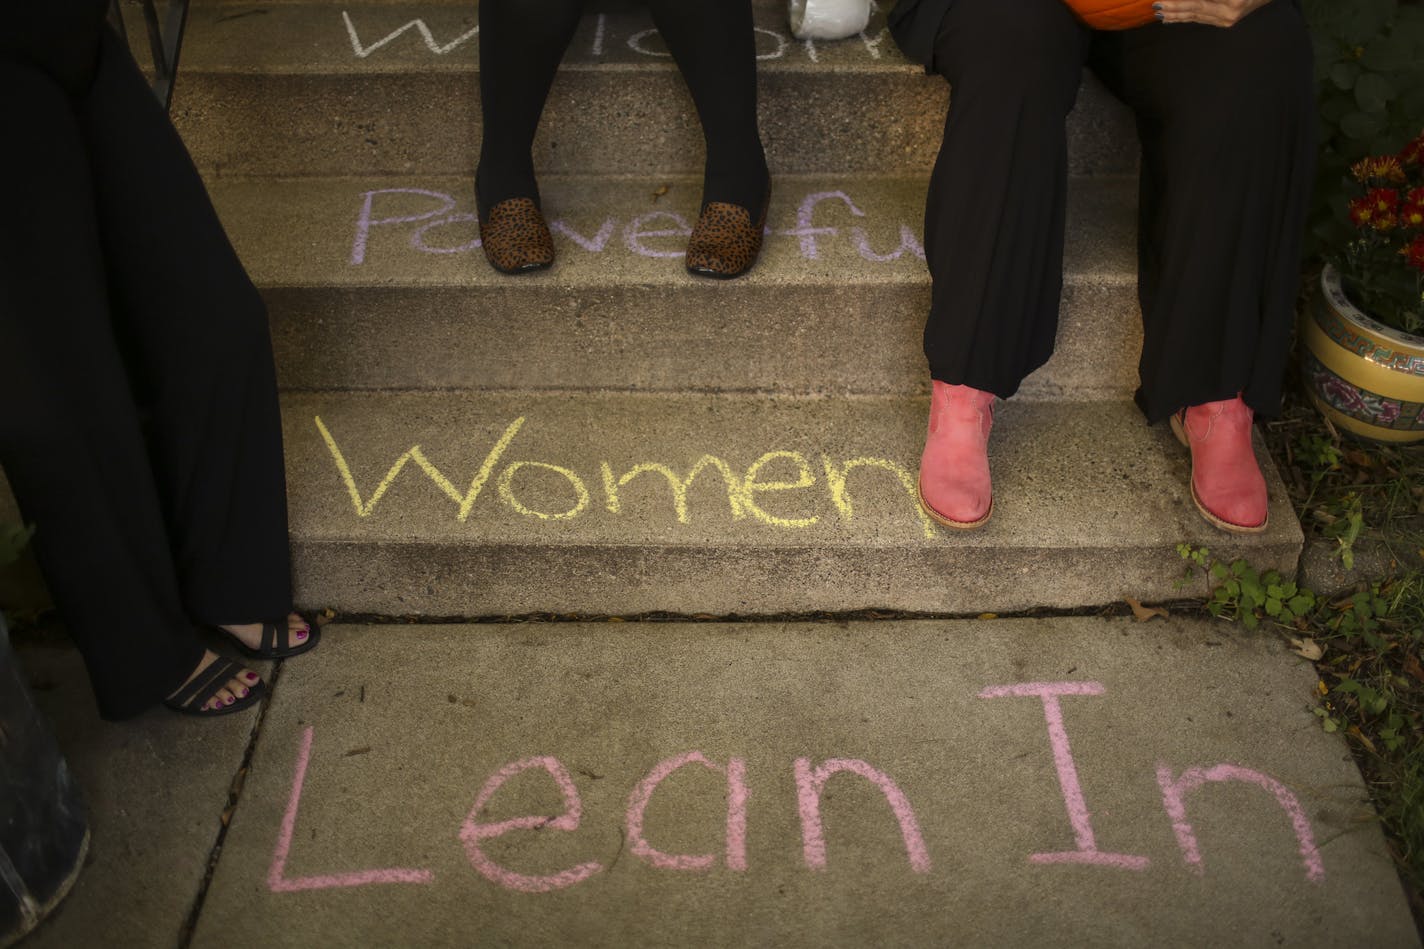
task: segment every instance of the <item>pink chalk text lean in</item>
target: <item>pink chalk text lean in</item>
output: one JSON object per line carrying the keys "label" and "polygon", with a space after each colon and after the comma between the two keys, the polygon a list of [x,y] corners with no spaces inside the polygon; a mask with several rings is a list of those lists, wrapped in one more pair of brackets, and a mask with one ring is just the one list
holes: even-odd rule
{"label": "pink chalk text lean in", "polygon": [[[723,764],[694,749],[657,762],[629,793],[623,817],[624,836],[633,855],[656,868],[676,872],[706,872],[721,866],[736,874],[751,871],[747,854],[748,803],[753,793],[745,759],[733,756]],[[569,769],[554,756],[529,756],[502,766],[485,781],[457,835],[473,868],[481,877],[506,890],[533,894],[572,888],[609,868],[595,861],[580,863],[549,875],[527,875],[498,863],[484,849],[487,842],[516,832],[578,832],[584,816],[581,795]],[[1100,850],[1063,718],[1062,700],[1066,697],[1096,697],[1107,691],[1098,682],[1035,682],[986,687],[978,694],[981,699],[1036,698],[1041,702],[1060,791],[1076,844],[1075,850],[1026,854],[1026,863],[1037,865],[1077,864],[1137,872],[1148,870],[1149,857]],[[793,760],[804,866],[810,871],[825,871],[833,858],[834,828],[825,827],[820,804],[828,782],[861,779],[880,791],[898,827],[911,873],[926,874],[933,870],[932,856],[909,797],[889,774],[861,759],[832,758],[816,763],[805,756]],[[1156,773],[1165,815],[1172,827],[1186,868],[1195,874],[1205,873],[1206,863],[1187,808],[1188,796],[1211,783],[1236,782],[1261,788],[1280,806],[1292,828],[1307,881],[1322,884],[1326,873],[1309,819],[1296,795],[1281,782],[1255,769],[1228,763],[1189,767],[1179,773],[1163,762]],[[661,784],[677,771],[695,765],[725,778],[727,805],[722,853],[680,854],[666,852],[649,840],[644,817]],[[388,884],[427,884],[436,878],[430,869],[392,867],[360,869],[306,876],[289,876],[287,872],[316,730],[309,725],[302,731],[287,808],[282,819],[267,878],[269,891],[282,893]],[[528,773],[553,781],[562,799],[562,813],[529,815],[488,822],[480,816],[508,782]]]}

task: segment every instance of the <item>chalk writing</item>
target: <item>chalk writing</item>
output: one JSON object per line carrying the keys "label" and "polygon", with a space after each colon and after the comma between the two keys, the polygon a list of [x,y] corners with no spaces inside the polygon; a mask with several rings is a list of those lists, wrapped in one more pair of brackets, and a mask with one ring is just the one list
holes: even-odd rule
{"label": "chalk writing", "polygon": [[[654,211],[634,218],[624,230],[624,243],[629,250],[642,256],[656,258],[676,258],[685,256],[685,249],[666,249],[662,250],[647,247],[643,242],[646,237],[675,237],[684,239],[692,233],[691,225],[680,215],[667,211]],[[648,224],[658,220],[671,220],[673,227],[648,230]]]}
{"label": "chalk writing", "polygon": [[820,807],[820,800],[825,784],[834,773],[847,772],[856,774],[874,783],[885,796],[898,822],[912,869],[918,873],[929,873],[931,862],[912,807],[898,785],[883,772],[858,759],[830,759],[814,770],[807,758],[797,758],[794,764],[803,837],[803,857],[808,868],[815,870],[825,870],[827,861]]}
{"label": "chalk writing", "polygon": [[[525,893],[543,893],[570,888],[613,866],[588,860],[553,874],[528,875],[501,865],[484,851],[488,842],[519,831],[579,831],[583,818],[582,799],[569,769],[554,756],[529,756],[500,767],[484,782],[456,835],[470,864],[478,875],[502,888]],[[658,849],[648,840],[647,810],[660,785],[678,770],[695,764],[725,778],[726,813],[722,862],[733,873],[749,872],[747,847],[751,786],[745,757],[733,756],[723,766],[699,751],[690,751],[660,760],[633,786],[622,815],[623,835],[631,852],[654,868],[671,871],[711,871],[719,862],[717,854],[671,854]],[[847,773],[868,781],[880,791],[896,820],[912,873],[927,874],[933,870],[929,849],[910,800],[893,778],[863,759],[829,758],[814,766],[809,758],[799,756],[791,762],[796,788],[803,864],[812,873],[826,870],[830,862],[821,807],[825,787],[834,776]],[[1147,857],[1098,851],[1058,705],[1063,695],[1102,696],[1105,687],[1093,681],[999,685],[979,691],[980,698],[1035,697],[1042,701],[1058,775],[1077,842],[1076,851],[1030,854],[1029,862],[1036,865],[1074,864],[1144,871],[1150,865]],[[1271,794],[1290,819],[1308,881],[1319,884],[1327,876],[1308,816],[1295,794],[1277,779],[1252,768],[1225,763],[1207,767],[1191,767],[1176,776],[1169,764],[1158,764],[1157,775],[1162,804],[1188,869],[1197,875],[1206,873],[1195,831],[1186,814],[1186,796],[1207,784],[1235,781],[1254,785]],[[266,879],[270,892],[281,893],[387,884],[421,884],[433,881],[434,873],[428,869],[390,868],[288,878],[286,869],[312,754],[314,727],[302,730],[289,798]],[[504,785],[527,772],[541,772],[554,782],[562,800],[561,812],[487,821],[480,817]]]}
{"label": "chalk writing", "polygon": [[1185,795],[1207,783],[1237,781],[1254,784],[1273,794],[1290,819],[1306,870],[1307,879],[1313,882],[1322,882],[1325,872],[1309,820],[1295,795],[1278,781],[1257,771],[1222,763],[1212,768],[1191,768],[1174,780],[1170,766],[1160,765],[1157,772],[1158,781],[1162,790],[1164,807],[1170,819],[1185,861],[1197,873],[1205,872],[1194,828],[1186,818]]}
{"label": "chalk writing", "polygon": [[273,892],[288,892],[364,886],[374,884],[413,883],[427,883],[433,881],[433,872],[422,869],[387,868],[335,874],[290,878],[286,876],[286,866],[292,844],[298,812],[312,749],[314,728],[309,726],[304,729],[295,767],[292,787],[287,808],[284,814],[267,879],[269,889]]}
{"label": "chalk writing", "polygon": [[[457,209],[461,203],[451,194],[420,188],[390,188],[361,192],[349,263],[355,267],[367,263],[373,230],[419,224],[406,235],[406,245],[419,253],[439,255],[470,254],[481,248],[474,212]],[[892,224],[899,243],[892,249],[878,250],[868,229],[860,226],[842,227],[815,223],[817,207],[827,202],[842,205],[853,219],[870,217],[845,191],[837,190],[806,194],[797,206],[794,226],[781,230],[766,226],[767,237],[794,237],[803,259],[821,259],[823,241],[845,240],[862,261],[879,264],[896,262],[907,254],[922,261],[926,253],[915,229],[903,221]],[[671,210],[658,210],[631,216],[619,231],[619,217],[604,216],[591,234],[558,217],[548,220],[550,231],[585,253],[601,255],[618,246],[634,255],[654,259],[683,258],[692,227],[687,218]],[[621,242],[613,241],[614,234],[621,234]]]}
{"label": "chalk writing", "polygon": [[[581,478],[574,472],[564,467],[541,462],[529,461],[513,462],[505,468],[500,478],[498,487],[501,497],[517,512],[526,516],[532,516],[545,520],[564,520],[576,517],[588,507],[590,499],[589,493]],[[575,505],[561,512],[547,512],[530,509],[521,503],[516,497],[512,488],[513,480],[518,471],[526,467],[548,470],[566,479],[576,496]]]}
{"label": "chalk writing", "polygon": [[[672,54],[664,48],[651,47],[647,44],[650,38],[660,36],[655,28],[641,30],[629,36],[626,42],[627,47],[634,52],[644,56],[660,58],[670,58]],[[779,59],[784,57],[791,42],[790,38],[777,31],[761,27],[754,27],[754,31],[758,38],[769,37],[772,44],[772,50],[756,53],[756,59],[761,60]],[[593,48],[601,52],[601,43],[597,38]]]}
{"label": "chalk writing", "polygon": [[1058,779],[1078,847],[1074,851],[1031,854],[1029,860],[1035,863],[1076,863],[1109,866],[1141,871],[1149,865],[1149,858],[1142,856],[1098,851],[1089,813],[1082,791],[1062,715],[1060,698],[1065,695],[1101,695],[1105,690],[1100,683],[1064,682],[1060,683],[1032,683],[987,688],[980,692],[980,698],[1017,697],[1035,696],[1041,699]]}
{"label": "chalk writing", "polygon": [[[503,503],[518,514],[543,521],[572,520],[595,510],[587,481],[574,469],[544,461],[522,459],[499,466],[526,422],[524,415],[512,420],[488,452],[464,491],[431,461],[418,444],[398,455],[367,499],[363,497],[345,453],[319,415],[313,419],[358,518],[370,518],[402,472],[412,463],[454,504],[457,522],[467,522],[486,485],[499,468],[495,490]],[[649,474],[661,475],[670,489],[673,512],[679,524],[692,523],[688,492],[701,473],[715,469],[725,487],[729,516],[734,522],[749,517],[769,527],[794,530],[810,527],[822,521],[822,514],[807,513],[802,516],[777,515],[766,510],[761,497],[808,491],[820,482],[810,458],[798,451],[778,450],[762,453],[740,474],[728,462],[713,454],[701,454],[684,477],[667,464],[653,461],[636,463],[618,476],[609,460],[599,461],[597,484],[604,490],[601,509],[615,516],[624,513],[623,491],[637,478]],[[852,521],[856,513],[849,479],[856,470],[890,476],[914,512],[921,532],[929,540],[937,536],[937,528],[919,504],[916,477],[907,467],[888,459],[861,457],[840,462],[822,454],[820,462],[832,507],[843,521]],[[522,500],[519,485],[545,471],[545,481],[567,485],[567,507],[540,510]],[[770,480],[772,468],[791,472],[791,480]],[[816,497],[801,495],[801,503],[814,503]]]}
{"label": "chalk writing", "polygon": [[604,42],[606,34],[607,20],[607,14],[600,13],[596,15],[595,32],[590,52],[596,58],[602,57],[604,50]]}
{"label": "chalk writing", "polygon": [[740,499],[740,481],[724,460],[711,455],[703,455],[692,467],[686,477],[680,479],[668,466],[658,463],[644,463],[636,465],[625,473],[615,479],[611,466],[606,461],[601,463],[607,510],[615,515],[621,513],[622,507],[618,491],[639,475],[647,473],[661,473],[667,481],[673,494],[674,509],[678,522],[684,524],[691,523],[687,502],[687,492],[699,474],[710,467],[720,472],[725,486],[732,520],[740,520],[745,516]]}
{"label": "chalk writing", "polygon": [[[544,756],[525,759],[506,766],[490,778],[482,788],[460,832],[470,863],[485,877],[507,888],[529,893],[541,893],[573,886],[601,871],[603,866],[595,862],[584,863],[552,875],[538,876],[523,875],[498,865],[483,852],[482,843],[518,830],[553,830],[571,832],[578,830],[582,815],[582,803],[576,787],[567,769],[556,758]],[[543,769],[553,778],[563,796],[564,812],[556,817],[524,816],[489,824],[478,822],[477,816],[506,782],[520,773],[533,769]]]}
{"label": "chalk writing", "polygon": [[550,223],[550,232],[561,234],[573,241],[584,250],[594,253],[600,253],[604,250],[616,228],[616,220],[608,217],[602,224],[600,228],[592,238],[585,237],[562,220],[557,220]]}
{"label": "chalk writing", "polygon": [[[444,56],[462,47],[479,33],[478,25],[444,43],[439,42],[423,18],[412,19],[371,43],[365,44],[349,11],[343,9],[341,17],[353,54],[357,59],[366,60],[412,30],[420,37],[426,50],[437,56]],[[754,26],[757,42],[756,58],[761,61],[786,60],[793,49],[799,49],[810,63],[820,63],[820,48],[814,40],[809,38],[798,44],[791,35],[780,30],[763,26]],[[661,42],[656,29],[640,26],[624,39],[624,46],[638,56],[657,59],[669,58],[670,54]],[[842,47],[848,51],[860,51],[872,61],[880,61],[885,54],[884,45],[889,35],[889,28],[882,27],[873,37],[869,27],[858,34],[859,45],[848,44]],[[591,59],[602,60],[608,57],[609,23],[606,13],[595,16],[591,40],[587,48]]]}
{"label": "chalk writing", "polygon": [[474,477],[468,490],[462,494],[425,456],[417,445],[402,454],[390,468],[368,501],[362,500],[349,467],[343,454],[318,416],[315,423],[333,458],[359,516],[369,517],[383,496],[408,462],[413,461],[440,487],[442,491],[459,505],[457,517],[460,522],[466,521],[474,504],[493,470],[525,422],[523,417],[518,418],[507,427],[504,433],[487,455]]}
{"label": "chalk writing", "polygon": [[410,30],[414,30],[420,35],[428,49],[436,55],[444,55],[459,47],[479,33],[478,25],[446,44],[439,44],[422,18],[418,18],[406,23],[379,40],[368,46],[363,45],[358,36],[356,28],[348,12],[343,10],[341,15],[349,37],[353,51],[358,59],[365,59],[378,50],[386,46]]}
{"label": "chalk writing", "polygon": [[745,759],[732,757],[725,768],[716,764],[699,752],[694,751],[662,761],[636,786],[629,798],[625,821],[626,837],[634,854],[662,869],[685,870],[707,870],[717,862],[715,855],[670,855],[653,848],[647,841],[644,834],[645,812],[654,792],[660,783],[674,772],[687,765],[696,763],[726,776],[728,805],[725,833],[725,861],[728,869],[744,872],[747,868],[746,842],[747,804],[750,794],[747,784]]}

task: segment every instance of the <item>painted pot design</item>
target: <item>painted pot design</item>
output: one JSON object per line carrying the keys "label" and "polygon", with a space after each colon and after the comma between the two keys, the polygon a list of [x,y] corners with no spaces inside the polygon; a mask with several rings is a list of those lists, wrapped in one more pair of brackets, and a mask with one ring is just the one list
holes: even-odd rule
{"label": "painted pot design", "polygon": [[1309,395],[1317,407],[1336,427],[1375,441],[1408,442],[1424,439],[1424,337],[1390,328],[1365,314],[1347,299],[1337,270],[1328,264],[1321,276],[1321,292],[1302,323],[1302,371]]}

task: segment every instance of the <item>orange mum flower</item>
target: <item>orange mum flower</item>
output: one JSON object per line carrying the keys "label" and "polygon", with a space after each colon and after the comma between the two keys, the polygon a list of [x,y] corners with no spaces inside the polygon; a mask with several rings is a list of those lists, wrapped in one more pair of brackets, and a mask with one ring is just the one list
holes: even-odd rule
{"label": "orange mum flower", "polygon": [[1395,156],[1380,156],[1361,159],[1351,167],[1351,173],[1356,180],[1367,185],[1400,184],[1406,181],[1401,159]]}

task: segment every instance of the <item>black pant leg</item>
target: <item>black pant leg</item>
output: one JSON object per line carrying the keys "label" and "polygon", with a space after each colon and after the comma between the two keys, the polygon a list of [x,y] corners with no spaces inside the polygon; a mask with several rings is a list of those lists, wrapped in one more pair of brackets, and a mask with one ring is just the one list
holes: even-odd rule
{"label": "black pant leg", "polygon": [[703,203],[725,202],[748,208],[756,221],[765,199],[768,173],[758,128],[755,41],[751,0],[648,0],[655,24],[684,75],[699,115],[706,146]]}
{"label": "black pant leg", "polygon": [[182,609],[162,512],[139,418],[110,318],[104,257],[96,214],[90,156],[71,101],[52,78],[36,69],[0,57],[0,111],[19,134],[0,151],[0,172],[11,187],[0,229],[0,458],[27,520],[37,526],[33,544],[53,596],[84,657],[102,715],[113,719],[136,714],[167,695],[195,668],[203,651]]}
{"label": "black pant leg", "polygon": [[544,105],[559,65],[577,27],[585,0],[481,0],[479,5],[480,95],[482,111],[482,141],[476,186],[480,217],[484,219],[490,207],[510,198],[539,197],[530,153]]}
{"label": "black pant leg", "polygon": [[192,619],[219,625],[283,618],[293,605],[281,426],[268,322],[264,305],[232,249],[182,143],[116,35],[106,33],[93,89],[80,105],[80,122],[93,165],[100,240],[107,266],[115,332],[129,362],[134,392],[147,421],[152,462],[184,606]]}
{"label": "black pant leg", "polygon": [[1093,66],[1135,111],[1143,149],[1139,230],[1139,293],[1145,328],[1138,402],[1150,421],[1159,421],[1181,407],[1234,397],[1239,392],[1256,412],[1269,415],[1279,411],[1281,385],[1299,284],[1301,242],[1314,173],[1316,124],[1311,46],[1300,11],[1293,0],[1274,0],[1229,29],[1192,24],[1157,25],[1099,38]]}
{"label": "black pant leg", "polygon": [[956,0],[945,16],[936,39],[933,67],[951,83],[951,98],[943,142],[931,179],[925,217],[925,248],[933,282],[932,304],[923,339],[932,378],[951,384],[964,384],[1009,398],[1025,377],[1047,360],[1053,351],[1061,293],[1067,169],[1066,117],[1075,102],[1090,35],[1059,0]]}

